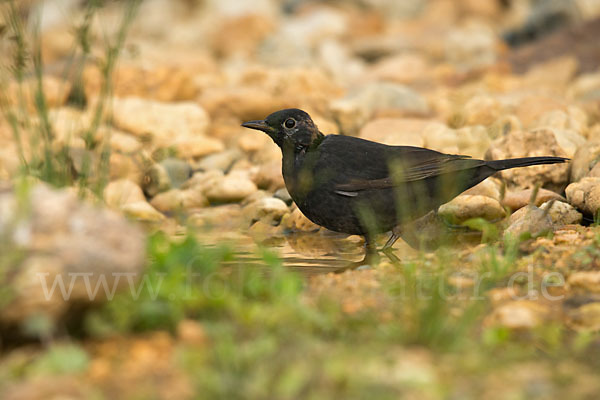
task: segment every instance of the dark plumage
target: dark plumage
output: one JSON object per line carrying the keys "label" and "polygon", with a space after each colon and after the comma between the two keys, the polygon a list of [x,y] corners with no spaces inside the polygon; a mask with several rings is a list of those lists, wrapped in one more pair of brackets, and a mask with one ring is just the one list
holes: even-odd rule
{"label": "dark plumage", "polygon": [[[288,109],[275,112],[262,121],[248,121],[241,126],[266,132],[282,150],[283,160],[283,175],[287,189],[300,210],[313,222],[334,231],[365,236],[368,247],[374,234],[389,231],[397,226],[420,217],[444,204],[462,192],[503,169],[543,164],[563,163],[568,159],[560,157],[536,157],[491,161],[473,159],[467,156],[445,154],[424,148],[405,146],[390,146],[358,138],[338,135],[323,135],[306,112],[298,109]],[[395,230],[386,247],[391,246],[398,236]]]}

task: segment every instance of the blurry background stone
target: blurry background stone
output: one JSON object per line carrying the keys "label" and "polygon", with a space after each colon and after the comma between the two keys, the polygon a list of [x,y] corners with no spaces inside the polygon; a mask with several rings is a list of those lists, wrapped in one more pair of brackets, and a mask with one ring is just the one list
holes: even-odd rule
{"label": "blurry background stone", "polygon": [[[585,138],[573,132],[545,129],[526,132],[512,132],[507,135],[496,140],[490,147],[486,156],[487,159],[494,159],[513,158],[542,155],[553,155],[565,157],[572,157],[575,153],[577,147],[585,142]],[[523,188],[531,188],[536,184],[540,184],[544,187],[559,192],[563,191],[569,180],[569,164],[554,167],[540,166],[516,169],[500,172],[502,178],[506,180],[508,185]]]}
{"label": "blurry background stone", "polygon": [[[2,240],[0,259],[11,273],[3,276],[0,286],[9,293],[10,302],[1,309],[0,318],[4,324],[22,324],[29,318],[38,315],[45,315],[54,321],[63,318],[73,304],[86,305],[104,301],[112,295],[99,289],[95,295],[93,289],[104,282],[110,290],[125,290],[128,286],[128,280],[134,283],[141,277],[145,263],[145,237],[141,230],[116,213],[80,202],[75,194],[64,190],[58,191],[38,183],[30,189],[25,197],[12,191],[0,191],[0,236]],[[70,291],[63,296],[60,285]],[[56,280],[62,280],[62,285]]]}

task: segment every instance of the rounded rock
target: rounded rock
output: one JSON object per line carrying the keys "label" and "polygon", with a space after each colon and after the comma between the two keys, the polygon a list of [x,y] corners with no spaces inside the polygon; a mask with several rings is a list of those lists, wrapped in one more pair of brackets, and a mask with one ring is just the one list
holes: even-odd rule
{"label": "rounded rock", "polygon": [[592,140],[594,141],[589,141],[579,147],[573,157],[571,162],[570,181],[572,182],[576,182],[587,176],[600,176],[600,172],[595,168],[600,160],[600,140]]}
{"label": "rounded rock", "polygon": [[568,202],[578,209],[589,215],[596,215],[600,207],[600,177],[586,177],[577,182],[571,183],[565,190]]}
{"label": "rounded rock", "polygon": [[274,223],[279,222],[284,215],[290,211],[286,203],[279,199],[271,197],[265,197],[247,205],[247,206],[243,208],[242,212],[244,216],[251,224],[256,221],[263,221],[269,223]]}
{"label": "rounded rock", "polygon": [[105,202],[109,207],[118,208],[126,204],[138,202],[145,202],[145,197],[140,187],[135,183],[126,179],[120,179],[109,183],[105,188],[103,194]]}
{"label": "rounded rock", "polygon": [[472,218],[482,218],[488,221],[494,221],[502,218],[507,214],[497,199],[481,195],[460,195],[448,203],[440,206],[437,213],[446,218],[454,224],[460,224]]}
{"label": "rounded rock", "polygon": [[511,235],[512,237],[519,238],[525,235],[529,235],[532,237],[537,237],[545,234],[553,230],[552,220],[548,213],[538,207],[532,206],[528,206],[520,209],[511,215],[508,221],[508,226],[505,231],[505,235]]}
{"label": "rounded rock", "polygon": [[566,225],[577,224],[581,223],[583,215],[579,212],[570,204],[562,201],[552,201],[552,200],[542,204],[540,207],[543,210],[547,210],[548,214],[552,220],[553,224],[560,226]]}
{"label": "rounded rock", "polygon": [[205,188],[204,193],[210,202],[224,203],[229,202],[237,202],[242,200],[256,192],[258,189],[255,183],[243,174],[237,174],[231,173],[220,179],[214,180]]}
{"label": "rounded rock", "polygon": [[429,121],[417,119],[405,119],[381,118],[369,122],[360,129],[359,137],[365,139],[382,143],[389,145],[402,145],[424,147],[424,142],[421,133]]}
{"label": "rounded rock", "polygon": [[[539,129],[533,131],[523,132],[513,131],[493,142],[486,155],[486,159],[495,160],[534,156],[551,156],[572,157],[578,147],[586,141],[583,137],[573,132],[553,129]],[[506,181],[508,186],[515,186],[521,188],[532,188],[537,184],[560,193],[568,183],[569,164],[565,163],[556,165],[542,165],[511,169],[500,172],[502,178]]]}

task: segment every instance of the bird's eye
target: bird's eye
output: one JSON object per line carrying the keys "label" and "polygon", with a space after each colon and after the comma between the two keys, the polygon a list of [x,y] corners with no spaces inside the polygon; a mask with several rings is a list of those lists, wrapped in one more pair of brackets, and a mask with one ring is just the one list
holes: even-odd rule
{"label": "bird's eye", "polygon": [[296,125],[296,121],[292,118],[288,118],[284,123],[285,128],[291,129],[295,127]]}

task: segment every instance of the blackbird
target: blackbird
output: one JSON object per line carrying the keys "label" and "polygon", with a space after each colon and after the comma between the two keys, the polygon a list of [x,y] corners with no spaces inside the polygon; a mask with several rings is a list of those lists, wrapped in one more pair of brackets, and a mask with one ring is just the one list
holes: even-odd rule
{"label": "blackbird", "polygon": [[263,131],[281,148],[283,158],[282,171],[286,187],[292,198],[304,215],[317,224],[333,231],[364,236],[368,254],[376,250],[373,238],[378,233],[393,231],[384,248],[388,248],[399,238],[401,225],[421,217],[497,172],[505,169],[543,164],[564,163],[568,158],[546,156],[487,161],[472,158],[468,156],[447,154],[419,147],[405,146],[391,146],[350,136],[322,134],[307,113],[299,109],[285,109],[273,113],[263,120],[245,122],[241,126]]}

